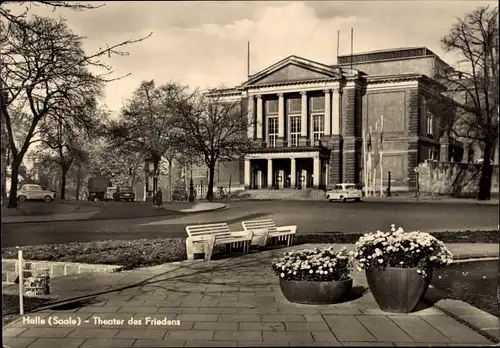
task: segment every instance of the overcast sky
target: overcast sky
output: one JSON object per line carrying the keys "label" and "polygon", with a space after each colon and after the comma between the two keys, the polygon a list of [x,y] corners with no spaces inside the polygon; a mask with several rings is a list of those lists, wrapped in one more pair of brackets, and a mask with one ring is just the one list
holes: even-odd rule
{"label": "overcast sky", "polygon": [[472,1],[434,1],[355,1],[265,2],[181,2],[118,1],[106,3],[102,8],[81,12],[62,10],[52,11],[45,7],[33,7],[32,14],[65,17],[69,25],[76,33],[87,37],[86,48],[89,53],[106,44],[113,44],[132,38],[137,38],[153,32],[153,36],[147,40],[128,47],[129,56],[110,58],[116,74],[132,73],[125,79],[107,85],[105,104],[112,110],[119,111],[123,99],[127,99],[143,80],[155,79],[158,84],[173,81],[204,88],[222,85],[234,86],[246,80],[247,41],[251,41],[251,75],[292,54],[327,64],[336,64],[337,31],[340,30],[340,54],[350,54],[350,28],[354,27],[354,53],[358,52],[396,47],[426,46],[447,61],[455,59],[444,53],[440,46],[440,38],[445,35],[455,20],[482,5],[496,6],[496,2]]}

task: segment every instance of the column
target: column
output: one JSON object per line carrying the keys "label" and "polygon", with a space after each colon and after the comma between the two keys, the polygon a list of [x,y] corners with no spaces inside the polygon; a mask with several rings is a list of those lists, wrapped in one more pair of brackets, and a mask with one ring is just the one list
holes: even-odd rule
{"label": "column", "polygon": [[290,176],[291,174],[290,180],[291,188],[295,188],[297,184],[296,181],[297,174],[296,171],[296,160],[295,158],[291,158],[291,165]]}
{"label": "column", "polygon": [[321,170],[321,162],[319,157],[315,157],[313,160],[313,186],[314,188],[318,188],[320,184]]}
{"label": "column", "polygon": [[279,180],[277,184],[278,184],[279,189],[283,189],[286,178],[285,179],[285,174],[284,170],[279,170],[278,174],[279,176]]}
{"label": "column", "polygon": [[325,93],[325,107],[324,128],[324,135],[328,137],[331,133],[330,134],[331,128],[331,116],[332,114],[331,109],[332,105],[331,98],[331,94],[329,89],[328,89],[324,91]]}
{"label": "column", "polygon": [[340,135],[341,133],[340,114],[339,110],[340,104],[340,94],[338,89],[334,89],[332,95],[331,119],[331,123],[332,135]]}
{"label": "column", "polygon": [[262,187],[263,175],[262,170],[258,170],[257,175],[257,187],[258,189],[262,189]]}
{"label": "column", "polygon": [[284,118],[285,112],[284,97],[283,93],[279,93],[281,94],[278,94],[278,138],[284,139],[284,123],[285,125]]}
{"label": "column", "polygon": [[301,105],[301,137],[306,138],[307,138],[307,124],[308,112],[307,93],[305,92],[301,92],[302,96]]}
{"label": "column", "polygon": [[248,121],[247,136],[248,138],[253,140],[254,138],[255,123],[254,106],[254,97],[255,96],[251,95],[248,98]]}
{"label": "column", "polygon": [[268,163],[267,170],[267,187],[270,188],[272,187],[273,183],[273,168],[272,159],[268,159],[267,162]]}
{"label": "column", "polygon": [[302,189],[306,189],[308,185],[308,174],[307,170],[303,169],[302,171],[301,169],[301,175],[300,173],[301,179],[301,187]]}
{"label": "column", "polygon": [[257,106],[256,117],[257,117],[256,121],[257,135],[257,139],[262,139],[262,133],[264,120],[263,115],[263,104],[262,97],[261,95],[257,95]]}
{"label": "column", "polygon": [[250,161],[249,159],[245,159],[244,164],[244,184],[246,189],[249,189],[251,184],[251,166]]}

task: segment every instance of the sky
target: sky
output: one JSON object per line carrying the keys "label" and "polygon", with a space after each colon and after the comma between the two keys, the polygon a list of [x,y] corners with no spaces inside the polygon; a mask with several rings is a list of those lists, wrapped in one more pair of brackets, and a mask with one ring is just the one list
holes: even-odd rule
{"label": "sky", "polygon": [[327,64],[336,64],[337,32],[340,31],[339,54],[350,54],[350,31],[354,27],[354,53],[366,51],[399,47],[426,46],[452,65],[457,58],[442,51],[440,40],[455,22],[479,6],[496,6],[496,2],[490,1],[337,1],[279,2],[211,1],[195,2],[171,1],[124,1],[106,2],[104,6],[94,10],[74,11],[59,9],[55,11],[45,6],[31,7],[31,13],[44,16],[63,17],[76,33],[85,37],[85,48],[88,53],[94,52],[100,47],[146,36],[152,32],[152,36],[146,40],[126,47],[130,55],[107,58],[107,62],[113,66],[116,76],[132,74],[126,78],[107,84],[104,102],[115,117],[125,99],[129,98],[142,81],[154,79],[157,84],[173,81],[202,89],[224,85],[230,87],[243,83],[247,77],[247,42],[251,41],[250,60],[250,73],[254,74],[288,56],[295,55]]}

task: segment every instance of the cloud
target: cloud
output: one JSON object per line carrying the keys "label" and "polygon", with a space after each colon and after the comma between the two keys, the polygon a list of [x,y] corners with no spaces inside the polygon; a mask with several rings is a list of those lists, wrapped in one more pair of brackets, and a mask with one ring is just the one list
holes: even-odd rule
{"label": "cloud", "polygon": [[398,47],[426,46],[445,59],[453,59],[441,50],[439,41],[447,32],[456,19],[482,5],[496,3],[476,1],[370,1],[252,2],[160,2],[137,1],[133,2],[107,2],[105,7],[96,10],[80,12],[59,10],[55,13],[40,6],[32,11],[39,15],[62,15],[77,33],[89,37],[84,46],[90,52],[107,43],[112,44],[153,33],[152,38],[126,48],[130,55],[108,59],[118,74],[132,73],[131,77],[108,84],[106,102],[111,109],[119,110],[123,98],[129,98],[142,80],[154,79],[159,83],[175,81],[203,88],[224,84],[231,86],[243,82],[246,78],[247,41],[251,41],[251,73],[255,73],[291,54],[329,64],[336,63],[337,32],[340,31],[339,54],[348,54],[350,50],[350,29],[354,27],[354,52]]}

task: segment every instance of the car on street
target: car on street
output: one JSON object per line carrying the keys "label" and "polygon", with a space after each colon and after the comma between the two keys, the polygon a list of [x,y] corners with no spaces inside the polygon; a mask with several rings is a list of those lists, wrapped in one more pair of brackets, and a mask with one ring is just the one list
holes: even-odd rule
{"label": "car on street", "polygon": [[362,192],[356,184],[346,183],[341,183],[334,186],[332,190],[326,191],[325,195],[327,199],[331,202],[337,200],[344,202],[349,201],[347,200],[361,201],[362,196]]}
{"label": "car on street", "polygon": [[135,200],[135,194],[132,187],[130,186],[119,186],[113,196],[115,201],[127,201],[131,202]]}
{"label": "car on street", "polygon": [[104,199],[107,201],[108,200],[113,200],[114,198],[114,194],[118,191],[118,187],[114,186],[106,188],[106,191]]}
{"label": "car on street", "polygon": [[24,184],[20,186],[17,192],[17,197],[18,201],[23,202],[27,200],[42,200],[48,203],[55,199],[57,195],[55,191],[49,190],[41,185],[37,184]]}

